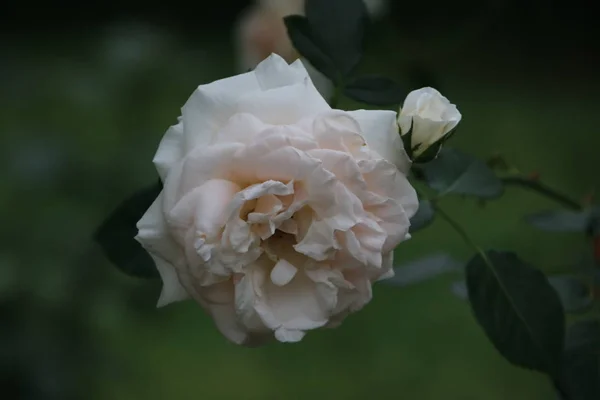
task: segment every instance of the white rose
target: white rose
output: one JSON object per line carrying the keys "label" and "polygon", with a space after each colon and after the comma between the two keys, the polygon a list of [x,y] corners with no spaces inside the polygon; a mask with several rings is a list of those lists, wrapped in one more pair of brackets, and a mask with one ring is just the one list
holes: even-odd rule
{"label": "white rose", "polygon": [[158,306],[189,298],[195,299],[214,319],[219,330],[230,340],[239,344],[256,345],[272,337],[284,342],[299,341],[309,329],[337,325],[346,315],[363,307],[371,298],[371,285],[376,280],[393,276],[392,259],[394,248],[408,237],[409,220],[418,207],[416,195],[405,174],[409,165],[398,131],[395,112],[362,110],[347,112],[331,109],[312,84],[304,67],[298,60],[289,66],[280,56],[272,55],[250,72],[198,87],[184,106],[178,123],[168,130],[160,143],[154,162],[164,185],[161,193],[139,222],[137,239],[154,259],[164,283]]}
{"label": "white rose", "polygon": [[415,90],[408,94],[400,111],[398,119],[402,135],[408,133],[412,125],[411,147],[413,150],[413,159],[415,159],[432,145],[444,137],[457,126],[462,117],[456,106],[434,88],[426,87],[421,89]]}
{"label": "white rose", "polygon": [[[298,59],[299,55],[288,36],[287,31],[283,18],[290,15],[304,15],[304,0],[259,0],[242,14],[235,28],[235,37],[237,45],[237,56],[240,73],[253,68],[272,53],[278,54],[290,63]],[[332,96],[334,88],[332,82],[325,76],[317,70],[306,60],[302,60],[313,82],[323,97],[328,98]],[[375,19],[383,17],[387,11],[387,0],[363,0],[370,15]]]}

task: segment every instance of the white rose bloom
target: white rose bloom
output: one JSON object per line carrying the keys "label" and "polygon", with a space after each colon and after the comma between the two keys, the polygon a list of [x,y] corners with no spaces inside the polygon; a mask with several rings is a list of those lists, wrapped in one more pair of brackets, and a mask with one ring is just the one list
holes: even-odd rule
{"label": "white rose bloom", "polygon": [[413,154],[413,159],[417,157],[433,144],[441,139],[457,126],[462,117],[456,106],[453,104],[437,90],[430,87],[426,87],[421,89],[415,90],[409,93],[404,102],[399,114],[398,121],[402,135],[406,134],[412,126],[411,148],[416,149]]}
{"label": "white rose bloom", "polygon": [[298,342],[308,330],[336,325],[348,314],[361,308],[371,300],[371,286],[374,281],[393,276],[392,261],[394,247],[408,238],[409,219],[418,209],[417,197],[406,176],[409,163],[398,132],[395,112],[362,110],[347,112],[331,109],[314,87],[303,65],[298,60],[289,66],[280,56],[272,55],[251,72],[199,86],[183,107],[179,123],[166,131],[153,160],[164,185],[161,193],[139,222],[137,239],[153,258],[164,283],[158,306],[193,297],[211,316],[220,331],[230,340],[238,344],[255,345],[274,337],[281,342]]}
{"label": "white rose bloom", "polygon": [[[237,43],[237,56],[240,73],[253,68],[272,53],[278,54],[290,63],[298,59],[299,55],[289,39],[283,18],[290,15],[304,15],[304,0],[259,0],[242,14],[235,28],[235,39]],[[330,98],[334,90],[332,82],[315,68],[306,60],[302,60],[313,82],[323,97]],[[363,0],[369,13],[374,20],[379,19],[387,13],[388,5],[388,0]]]}

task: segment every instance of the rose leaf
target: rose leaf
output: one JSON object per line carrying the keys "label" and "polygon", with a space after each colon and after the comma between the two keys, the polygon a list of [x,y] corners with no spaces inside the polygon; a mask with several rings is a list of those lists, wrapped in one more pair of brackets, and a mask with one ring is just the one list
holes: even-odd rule
{"label": "rose leaf", "polygon": [[109,261],[126,274],[143,278],[155,278],[159,276],[158,272],[152,259],[145,249],[134,238],[137,234],[137,223],[159,194],[163,185],[159,182],[137,192],[117,206],[98,228],[94,235],[94,240],[99,244]]}
{"label": "rose leaf", "polygon": [[544,372],[555,378],[559,375],[560,365],[565,337],[565,315],[558,295],[542,272],[520,260],[514,253],[489,251],[482,255],[477,255],[469,261],[466,267],[466,278],[469,302],[476,319],[490,340],[503,357],[515,365]]}
{"label": "rose leaf", "polygon": [[449,193],[475,196],[482,198],[498,198],[503,192],[503,187],[501,182],[490,168],[481,160],[471,155],[452,148],[445,148],[440,151],[439,156],[430,162],[421,166],[425,182],[433,189],[443,194]]}
{"label": "rose leaf", "polygon": [[305,7],[305,13],[312,32],[320,44],[323,52],[328,55],[342,76],[347,77],[352,73],[362,58],[365,33],[369,19],[366,7],[363,0],[306,0]]}
{"label": "rose leaf", "polygon": [[595,400],[600,398],[600,320],[597,319],[578,321],[571,326],[568,332],[566,348],[564,353],[561,380],[562,386],[569,399]]}
{"label": "rose leaf", "polygon": [[344,92],[348,97],[366,104],[385,106],[401,104],[404,100],[406,96],[407,90],[391,79],[380,76],[369,75],[356,78],[344,88]]}
{"label": "rose leaf", "polygon": [[284,22],[287,28],[287,31],[291,41],[297,51],[313,65],[316,69],[335,82],[339,81],[339,74],[337,69],[329,55],[325,51],[322,45],[313,33],[307,19],[304,17],[296,15],[292,15],[284,18]]}

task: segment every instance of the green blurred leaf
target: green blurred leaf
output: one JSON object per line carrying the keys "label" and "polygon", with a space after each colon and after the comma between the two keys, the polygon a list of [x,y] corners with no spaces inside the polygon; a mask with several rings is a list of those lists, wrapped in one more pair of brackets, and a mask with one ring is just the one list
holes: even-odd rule
{"label": "green blurred leaf", "polygon": [[592,305],[593,299],[589,289],[579,278],[569,275],[550,276],[548,279],[550,283],[557,292],[564,307],[565,311],[573,313],[586,311]]}
{"label": "green blurred leaf", "polygon": [[588,209],[589,210],[577,211],[561,210],[545,211],[529,215],[524,218],[526,222],[540,230],[555,232],[587,232],[592,225],[596,216],[596,211]]}
{"label": "green blurred leaf", "polygon": [[579,321],[571,326],[568,332],[566,347],[564,355],[561,379],[562,385],[568,396],[568,400],[595,400],[600,399],[600,320],[595,320]]}
{"label": "green blurred leaf", "polygon": [[456,281],[452,283],[451,288],[452,293],[457,297],[463,300],[467,300],[468,298],[468,292],[466,284],[467,283],[463,280],[459,280],[461,281]]}
{"label": "green blurred leaf", "polygon": [[566,339],[566,349],[584,348],[583,347],[591,351],[600,351],[600,319],[591,319],[576,322],[569,328]]}
{"label": "green blurred leaf", "polygon": [[145,278],[154,278],[159,276],[158,272],[152,259],[143,247],[134,238],[137,234],[136,224],[151,205],[162,190],[162,184],[159,182],[137,192],[118,206],[99,227],[94,235],[94,240],[100,245],[108,259],[123,272],[129,275]]}
{"label": "green blurred leaf", "polygon": [[462,152],[456,149],[446,148],[440,152],[438,157],[430,162],[421,166],[426,183],[433,189],[443,194],[450,193],[468,195],[484,198],[498,198],[503,192],[503,187],[501,182],[484,162],[471,155]]}
{"label": "green blurred leaf", "polygon": [[323,46],[314,35],[307,19],[301,16],[294,15],[283,18],[286,26],[289,37],[297,51],[313,65],[316,69],[335,82],[339,82],[339,75],[335,66],[332,60],[327,53],[323,50]]}
{"label": "green blurred leaf", "polygon": [[400,265],[394,268],[395,276],[384,281],[389,284],[397,286],[407,286],[419,283],[433,278],[445,273],[459,271],[462,269],[463,264],[447,254],[435,254]]}
{"label": "green blurred leaf", "polygon": [[417,212],[410,220],[411,225],[409,231],[411,233],[413,233],[424,228],[428,226],[433,222],[435,215],[435,211],[430,201],[428,200],[421,200],[419,203],[419,207]]}
{"label": "green blurred leaf", "polygon": [[311,31],[321,47],[322,52],[328,56],[342,76],[347,77],[352,73],[362,58],[365,32],[369,17],[363,0],[305,0],[305,14]]}
{"label": "green blurred leaf", "polygon": [[349,97],[353,99],[367,104],[384,106],[401,104],[406,96],[407,90],[391,79],[381,76],[362,76],[355,79],[344,88],[344,93]]}
{"label": "green blurred leaf", "polygon": [[565,316],[559,297],[542,272],[524,263],[513,253],[489,251],[484,256],[476,255],[466,266],[466,280],[471,307],[478,322],[501,355],[513,364],[523,367],[545,372],[554,377],[559,375],[561,357],[564,345],[565,331]]}

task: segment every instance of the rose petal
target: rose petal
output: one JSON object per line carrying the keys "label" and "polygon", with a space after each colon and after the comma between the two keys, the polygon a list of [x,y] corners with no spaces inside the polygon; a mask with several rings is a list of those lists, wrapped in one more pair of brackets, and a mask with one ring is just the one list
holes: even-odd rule
{"label": "rose petal", "polygon": [[308,77],[303,82],[256,93],[243,94],[240,98],[237,105],[237,112],[242,112],[251,113],[262,121],[266,123],[277,125],[293,124],[304,117],[313,115],[330,109],[329,105],[318,92]]}
{"label": "rose petal", "polygon": [[156,307],[162,307],[174,302],[182,301],[191,298],[179,281],[175,268],[169,263],[151,252],[150,254],[158,270],[163,283],[161,293]]}
{"label": "rose petal", "polygon": [[225,223],[226,219],[226,211],[232,199],[242,188],[238,185],[230,181],[221,179],[212,179],[205,182],[200,186],[183,196],[179,202],[172,208],[168,214],[169,223],[173,226],[179,226],[186,227],[193,223],[198,234],[203,234],[208,237],[214,237]]}
{"label": "rose petal", "polygon": [[293,343],[298,342],[305,336],[305,332],[298,330],[292,330],[281,327],[275,330],[275,337],[279,342],[288,343]]}
{"label": "rose petal", "polygon": [[261,89],[253,71],[243,74],[237,75],[200,86],[194,92],[182,108],[182,116],[184,132],[184,153],[196,148],[201,148],[211,143],[218,131],[237,110],[236,105],[242,92],[247,95],[254,93],[259,93]]}
{"label": "rose petal", "polygon": [[239,143],[227,143],[196,149],[186,155],[184,159],[172,166],[168,178],[164,183],[163,191],[164,195],[164,212],[168,213],[172,209],[182,196],[199,186],[209,179],[220,179],[233,180],[230,171],[233,156],[244,146]]}
{"label": "rose petal", "polygon": [[279,286],[283,286],[289,283],[293,279],[296,274],[298,270],[296,267],[284,259],[280,259],[272,270],[270,276],[271,280],[275,285]]}
{"label": "rose petal", "polygon": [[170,170],[174,164],[181,160],[183,156],[183,123],[180,121],[179,123],[170,127],[163,137],[153,159],[153,162],[162,181],[164,182]]}
{"label": "rose petal", "polygon": [[236,314],[234,285],[229,281],[204,288],[198,291],[200,297],[199,299],[201,303],[213,319],[220,332],[229,340],[237,344],[245,344],[249,339],[249,334],[247,329],[239,322]]}
{"label": "rose petal", "polygon": [[341,151],[355,155],[364,145],[365,141],[361,133],[361,128],[358,122],[347,112],[336,110],[331,110],[322,113],[310,119],[299,121],[298,125],[311,132],[312,132],[320,147],[321,148]]}
{"label": "rose petal", "polygon": [[405,174],[409,171],[411,163],[404,149],[403,143],[401,139],[396,120],[396,113],[392,111],[382,110],[358,110],[347,112],[357,120],[361,128],[361,133],[370,149],[375,151],[386,160],[395,165],[399,170]]}
{"label": "rose petal", "polygon": [[296,64],[292,67],[280,56],[276,54],[272,54],[259,64],[257,66],[254,71],[260,87],[264,91],[304,82],[309,76],[305,68],[301,68],[302,64]]}
{"label": "rose petal", "polygon": [[217,133],[214,140],[214,144],[223,143],[241,143],[248,144],[253,143],[257,136],[270,126],[264,123],[252,114],[246,113],[238,113],[231,116],[226,123]]}
{"label": "rose petal", "polygon": [[163,197],[162,191],[136,225],[138,232],[135,238],[150,254],[156,254],[166,261],[174,265],[179,265],[184,258],[184,254],[178,244],[172,238],[167,226],[166,220],[162,211]]}
{"label": "rose petal", "polygon": [[239,308],[251,308],[250,312],[246,309],[245,313],[256,311],[266,326],[275,331],[281,328],[288,330],[308,330],[317,328],[327,323],[328,317],[328,305],[330,301],[324,300],[317,290],[317,285],[303,273],[299,273],[286,285],[282,287],[275,285],[267,277],[265,268],[256,263],[237,286],[245,287],[252,300],[248,300],[244,303],[239,302],[235,305]]}
{"label": "rose petal", "polygon": [[322,261],[332,258],[336,249],[341,249],[340,245],[337,241],[334,234],[334,230],[326,221],[313,221],[302,240],[297,244],[293,246],[296,251],[305,255],[315,260]]}

